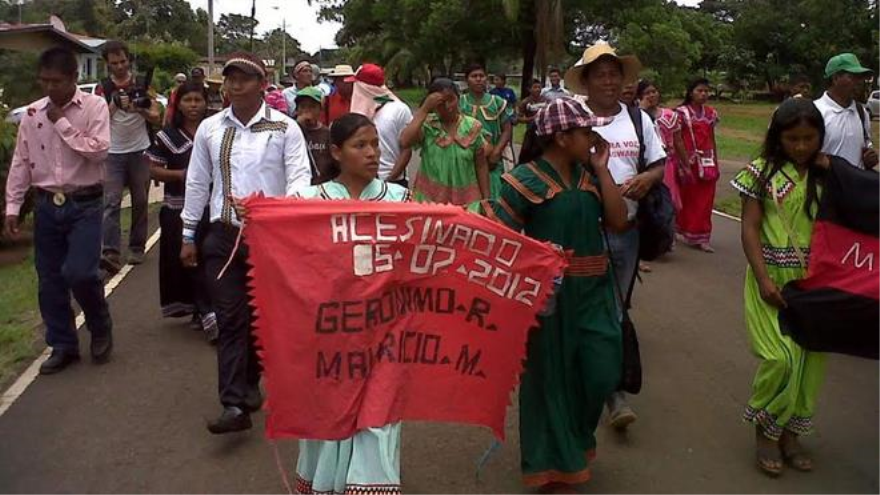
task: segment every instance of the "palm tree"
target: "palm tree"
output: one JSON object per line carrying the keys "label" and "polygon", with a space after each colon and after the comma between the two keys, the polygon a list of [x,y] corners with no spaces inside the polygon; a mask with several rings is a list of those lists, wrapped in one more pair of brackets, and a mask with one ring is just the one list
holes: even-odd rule
{"label": "palm tree", "polygon": [[529,82],[535,71],[536,64],[543,81],[548,64],[552,62],[557,62],[565,54],[564,43],[564,24],[562,0],[502,0],[505,13],[508,19],[519,24],[522,43],[523,68],[521,92],[527,94]]}

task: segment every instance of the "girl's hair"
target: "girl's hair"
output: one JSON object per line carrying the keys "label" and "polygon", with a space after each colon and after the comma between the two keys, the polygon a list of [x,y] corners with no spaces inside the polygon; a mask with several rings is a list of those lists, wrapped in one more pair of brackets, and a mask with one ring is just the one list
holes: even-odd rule
{"label": "girl's hair", "polygon": [[543,87],[543,83],[538,79],[536,78],[532,78],[529,84],[529,88],[534,85],[537,84]]}
{"label": "girl's hair", "polygon": [[551,144],[554,137],[553,135],[543,136],[537,136],[535,126],[529,125],[526,131],[518,160],[519,164],[529,163],[539,158]]}
{"label": "girl's hair", "polygon": [[[175,111],[172,120],[172,126],[179,129],[183,126],[185,117],[181,111],[179,105],[185,95],[192,92],[199,93],[205,99],[206,103],[208,98],[206,89],[203,84],[189,81],[179,86],[174,95],[175,99]],[[207,112],[207,104],[205,110],[205,115],[201,116],[204,118]]]}
{"label": "girl's hair", "polygon": [[[760,156],[765,162],[765,169],[759,180],[760,191],[765,192],[770,181],[774,175],[781,172],[782,167],[792,160],[785,152],[782,142],[782,133],[803,124],[812,127],[817,130],[819,137],[816,152],[818,153],[825,136],[825,124],[821,113],[815,106],[812,101],[806,98],[791,98],[782,103],[774,113],[763,144]],[[825,170],[820,167],[811,165],[807,180],[807,194],[805,202],[806,211],[809,217],[813,218],[813,206],[818,200],[817,184],[824,180]]]}
{"label": "girl's hair", "polygon": [[470,74],[476,71],[480,70],[486,73],[486,69],[483,64],[478,62],[474,62],[466,66],[464,70],[464,74],[466,78],[470,76]]}
{"label": "girl's hair", "polygon": [[636,90],[636,98],[640,100],[643,98],[645,92],[651,87],[653,87],[659,91],[659,89],[652,81],[645,79],[641,79],[638,83]]}
{"label": "girl's hair", "polygon": [[[338,148],[342,148],[345,142],[351,138],[357,131],[364,127],[375,127],[374,123],[364,115],[356,113],[348,113],[338,118],[331,123],[330,128],[330,143]],[[331,180],[335,178],[341,173],[341,165],[334,159],[332,163],[332,167],[329,174]]]}
{"label": "girl's hair", "polygon": [[687,86],[685,97],[682,105],[688,105],[692,103],[693,99],[693,93],[695,89],[699,86],[704,85],[708,87],[710,84],[709,80],[705,78],[697,78],[689,83]]}
{"label": "girl's hair", "polygon": [[457,98],[461,95],[458,87],[455,82],[450,79],[442,77],[438,78],[434,79],[428,87],[426,96],[421,100],[420,106],[423,105],[428,96],[434,93],[439,93],[447,91],[453,92]]}

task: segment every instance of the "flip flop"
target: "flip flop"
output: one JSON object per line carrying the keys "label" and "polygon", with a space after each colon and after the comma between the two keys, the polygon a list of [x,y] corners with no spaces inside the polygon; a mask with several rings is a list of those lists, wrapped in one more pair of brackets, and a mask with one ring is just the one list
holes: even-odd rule
{"label": "flip flop", "polygon": [[796,450],[793,452],[784,452],[783,450],[782,456],[784,460],[788,465],[797,470],[803,472],[811,472],[813,469],[813,459],[803,450]]}
{"label": "flip flop", "polygon": [[758,468],[770,477],[777,477],[781,475],[783,470],[783,459],[779,452],[775,449],[758,447],[756,454],[756,459]]}

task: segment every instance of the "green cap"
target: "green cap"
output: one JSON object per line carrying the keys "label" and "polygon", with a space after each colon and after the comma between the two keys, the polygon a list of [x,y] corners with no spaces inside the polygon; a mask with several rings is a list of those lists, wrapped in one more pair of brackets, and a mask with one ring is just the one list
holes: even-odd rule
{"label": "green cap", "polygon": [[825,78],[831,78],[832,76],[841,72],[846,72],[854,74],[872,74],[873,70],[863,67],[860,63],[856,55],[849,53],[842,53],[831,58],[828,62],[825,69]]}
{"label": "green cap", "polygon": [[305,97],[311,98],[321,104],[323,103],[324,94],[319,88],[312,86],[301,89],[296,92],[295,100]]}

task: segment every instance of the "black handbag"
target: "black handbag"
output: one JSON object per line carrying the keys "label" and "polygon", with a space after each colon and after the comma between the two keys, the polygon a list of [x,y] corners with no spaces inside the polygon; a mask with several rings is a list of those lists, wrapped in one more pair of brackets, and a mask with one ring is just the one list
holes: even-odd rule
{"label": "black handbag", "polygon": [[[625,298],[616,287],[616,277],[612,282],[615,286],[614,292],[622,313],[621,327],[622,347],[622,358],[621,379],[617,389],[636,396],[641,390],[642,386],[642,368],[638,338],[634,324],[631,319],[629,313],[632,292],[638,273],[637,267]],[[603,227],[603,232],[609,252],[613,258],[607,233]]]}

